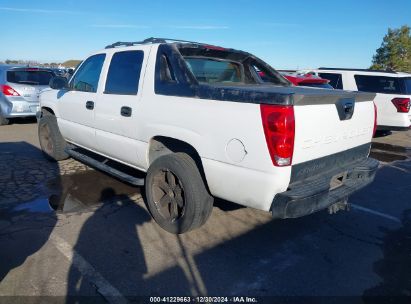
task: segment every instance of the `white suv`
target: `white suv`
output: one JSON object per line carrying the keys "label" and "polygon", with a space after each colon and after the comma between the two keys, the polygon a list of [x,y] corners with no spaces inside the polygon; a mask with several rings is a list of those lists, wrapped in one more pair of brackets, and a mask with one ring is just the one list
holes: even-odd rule
{"label": "white suv", "polygon": [[410,103],[411,91],[411,74],[383,71],[353,69],[319,68],[318,70],[314,70],[319,76],[330,80],[330,85],[336,89],[340,89],[352,91],[360,91],[377,93],[374,101],[377,107],[378,118],[377,119],[377,130],[408,130],[411,123]]}

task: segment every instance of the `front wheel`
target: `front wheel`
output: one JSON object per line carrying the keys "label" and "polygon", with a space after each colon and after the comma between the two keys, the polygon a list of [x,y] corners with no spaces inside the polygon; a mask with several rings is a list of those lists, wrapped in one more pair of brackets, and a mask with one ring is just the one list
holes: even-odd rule
{"label": "front wheel", "polygon": [[205,185],[195,161],[187,153],[174,153],[160,157],[154,161],[148,170],[146,178],[145,187],[148,207],[154,219],[162,228],[171,233],[178,234],[190,231],[203,225],[209,217],[211,213],[213,205],[213,198],[209,193]]}
{"label": "front wheel", "polygon": [[47,158],[54,161],[58,161],[66,159],[70,156],[65,152],[65,149],[67,144],[60,132],[58,127],[57,120],[55,116],[51,114],[45,113],[40,119],[38,123],[38,133],[40,145],[43,152]]}

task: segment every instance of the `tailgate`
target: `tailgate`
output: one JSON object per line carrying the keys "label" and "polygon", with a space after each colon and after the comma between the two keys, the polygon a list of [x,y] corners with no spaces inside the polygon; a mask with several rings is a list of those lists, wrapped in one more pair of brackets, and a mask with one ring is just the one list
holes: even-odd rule
{"label": "tailgate", "polygon": [[373,100],[376,94],[347,92],[340,91],[340,93],[326,96],[306,96],[302,95],[294,97],[295,129],[295,138],[293,160],[293,165],[331,155],[357,147],[371,142],[374,124],[374,111]]}

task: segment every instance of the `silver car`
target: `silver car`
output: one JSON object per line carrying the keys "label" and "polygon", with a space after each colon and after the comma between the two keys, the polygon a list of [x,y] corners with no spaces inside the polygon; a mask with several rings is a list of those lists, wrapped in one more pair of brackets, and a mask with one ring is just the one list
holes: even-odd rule
{"label": "silver car", "polygon": [[48,87],[51,78],[55,76],[51,70],[40,68],[6,65],[0,65],[0,125],[4,125],[8,124],[10,118],[35,116],[39,106],[39,95],[40,91]]}

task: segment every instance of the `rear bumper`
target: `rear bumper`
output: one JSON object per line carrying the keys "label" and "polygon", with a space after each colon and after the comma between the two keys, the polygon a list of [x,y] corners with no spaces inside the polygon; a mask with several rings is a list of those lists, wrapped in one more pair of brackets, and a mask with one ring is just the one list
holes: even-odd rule
{"label": "rear bumper", "polygon": [[25,117],[35,117],[36,115],[36,113],[30,112],[22,112],[20,113],[11,113],[8,115],[6,115],[6,118],[10,118]]}
{"label": "rear bumper", "polygon": [[[295,218],[310,214],[328,207],[333,204],[346,199],[349,195],[371,183],[375,176],[379,162],[371,158],[366,159],[352,164],[339,171],[335,171],[322,175],[296,182],[290,185],[289,190],[285,192],[276,195],[271,206],[271,211],[274,218]],[[330,184],[333,176],[343,172],[346,174],[344,179],[342,185],[330,191]]]}
{"label": "rear bumper", "polygon": [[2,116],[6,118],[21,117],[35,116],[39,108],[39,102],[30,102],[25,100],[21,97],[17,97],[12,100],[6,99],[0,99],[0,112]]}

